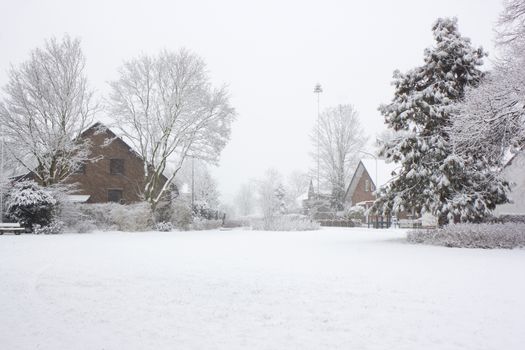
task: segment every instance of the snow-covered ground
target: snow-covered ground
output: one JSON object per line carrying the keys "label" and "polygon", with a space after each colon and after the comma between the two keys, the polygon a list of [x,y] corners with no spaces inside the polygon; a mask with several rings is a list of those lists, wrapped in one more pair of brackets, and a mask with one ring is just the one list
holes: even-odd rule
{"label": "snow-covered ground", "polygon": [[381,349],[525,349],[525,250],[473,250],[411,245],[404,242],[404,230],[337,229],[333,228],[314,232],[270,232],[234,231],[70,234],[46,236],[0,236],[0,349]]}

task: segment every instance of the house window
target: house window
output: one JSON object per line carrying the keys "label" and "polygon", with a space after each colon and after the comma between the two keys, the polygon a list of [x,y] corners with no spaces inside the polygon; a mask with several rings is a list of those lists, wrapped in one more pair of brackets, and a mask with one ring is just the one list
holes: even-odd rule
{"label": "house window", "polygon": [[83,161],[82,163],[77,164],[74,171],[74,174],[85,174],[86,172],[86,165]]}
{"label": "house window", "polygon": [[113,175],[123,175],[124,173],[124,159],[110,159],[110,174]]}
{"label": "house window", "polygon": [[122,198],[123,191],[119,189],[108,189],[108,202],[122,203],[123,199]]}
{"label": "house window", "polygon": [[368,192],[370,189],[370,184],[369,180],[365,180],[365,192]]}

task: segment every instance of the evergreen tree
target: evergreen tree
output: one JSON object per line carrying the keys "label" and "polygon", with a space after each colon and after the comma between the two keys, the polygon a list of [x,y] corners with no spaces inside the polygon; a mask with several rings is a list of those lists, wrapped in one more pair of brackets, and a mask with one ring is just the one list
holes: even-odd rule
{"label": "evergreen tree", "polygon": [[465,158],[457,156],[449,137],[448,129],[454,117],[456,102],[462,99],[466,87],[478,85],[483,76],[482,72],[477,68],[483,64],[482,58],[487,54],[480,48],[473,48],[468,38],[462,37],[458,31],[457,19],[444,18],[436,21],[432,28],[435,44],[433,48],[424,51],[424,64],[403,74],[398,71],[394,73],[395,96],[391,103],[379,108],[389,128],[405,132],[404,137],[395,139],[385,144],[381,152],[388,160],[401,163],[401,167],[391,185],[379,192],[379,199],[375,202],[373,210],[387,215],[404,210],[414,210],[417,214],[429,211],[438,217],[439,226],[452,221],[478,221],[499,203],[505,201],[505,183],[495,178],[493,173],[483,165],[483,157],[476,155]]}

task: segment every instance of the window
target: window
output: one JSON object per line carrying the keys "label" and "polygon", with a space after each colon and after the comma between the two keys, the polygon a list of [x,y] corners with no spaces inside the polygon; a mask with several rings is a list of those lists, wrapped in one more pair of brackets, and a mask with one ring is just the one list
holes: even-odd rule
{"label": "window", "polygon": [[122,203],[123,199],[122,198],[123,191],[119,189],[108,189],[108,202]]}
{"label": "window", "polygon": [[110,174],[113,175],[123,175],[124,173],[124,159],[110,159]]}
{"label": "window", "polygon": [[368,192],[370,189],[370,184],[369,180],[365,180],[365,192]]}
{"label": "window", "polygon": [[73,173],[76,174],[85,174],[86,172],[86,165],[83,161],[82,163],[77,164],[75,169]]}

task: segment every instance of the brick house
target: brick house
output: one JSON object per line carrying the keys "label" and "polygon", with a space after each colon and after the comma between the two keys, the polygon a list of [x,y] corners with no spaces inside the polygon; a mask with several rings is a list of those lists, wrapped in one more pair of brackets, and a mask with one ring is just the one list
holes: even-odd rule
{"label": "brick house", "polygon": [[[350,182],[345,195],[345,203],[347,207],[356,206],[360,206],[369,209],[372,205],[376,198],[374,192],[377,186],[382,187],[389,183],[393,177],[393,173],[398,166],[393,163],[387,163],[383,160],[379,159],[361,159]],[[365,223],[371,223],[385,220],[389,222],[391,218],[383,218],[368,214],[365,218]],[[396,219],[404,219],[410,216],[406,213],[400,213]]]}
{"label": "brick house", "polygon": [[[80,137],[90,139],[90,159],[95,160],[86,162],[80,166],[78,170],[66,179],[65,183],[77,185],[75,195],[69,196],[75,201],[90,203],[96,203],[115,202],[124,204],[141,201],[145,182],[144,161],[130,146],[108,128],[101,123],[96,123],[83,132]],[[23,176],[16,178],[16,180],[34,179],[34,177],[29,173]],[[163,176],[162,181],[168,181]]]}
{"label": "brick house", "polygon": [[90,195],[86,203],[102,203],[107,202],[130,203],[140,201],[145,180],[144,169],[144,161],[132,148],[101,123],[96,123],[82,133],[81,137],[89,139],[91,144],[91,153],[89,157],[97,161],[84,163],[77,171],[68,178],[66,182],[78,184],[78,195]]}

